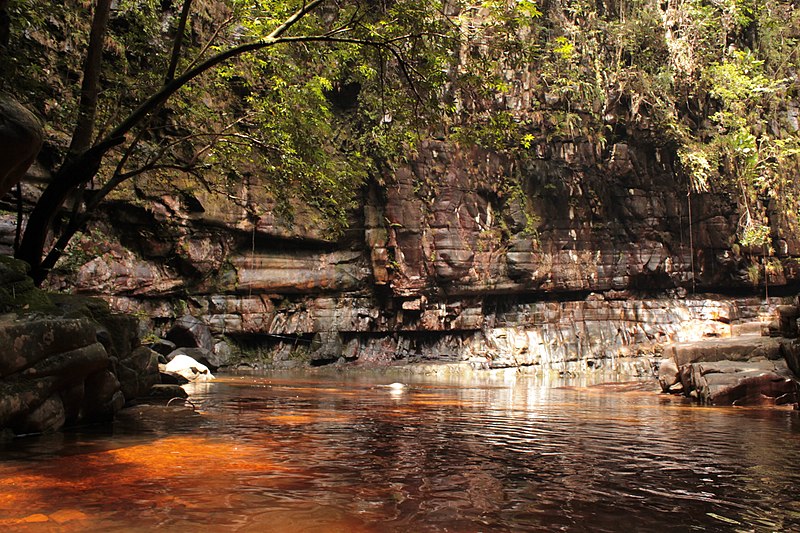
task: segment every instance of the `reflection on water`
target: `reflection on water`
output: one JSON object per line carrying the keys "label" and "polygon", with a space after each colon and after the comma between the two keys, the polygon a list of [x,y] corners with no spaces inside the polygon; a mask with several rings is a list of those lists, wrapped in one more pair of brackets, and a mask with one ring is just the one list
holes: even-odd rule
{"label": "reflection on water", "polygon": [[620,391],[609,388],[551,388],[523,377],[504,381],[437,381],[418,378],[399,391],[385,386],[389,381],[363,376],[272,376],[227,378],[189,391],[201,415],[178,415],[142,426],[128,422],[107,430],[18,440],[4,447],[0,470],[0,528],[24,531],[127,531],[169,527],[176,531],[200,530],[299,532],[304,531],[388,532],[395,531],[787,531],[800,529],[800,503],[794,498],[800,481],[800,422],[796,411],[694,407],[648,392]]}

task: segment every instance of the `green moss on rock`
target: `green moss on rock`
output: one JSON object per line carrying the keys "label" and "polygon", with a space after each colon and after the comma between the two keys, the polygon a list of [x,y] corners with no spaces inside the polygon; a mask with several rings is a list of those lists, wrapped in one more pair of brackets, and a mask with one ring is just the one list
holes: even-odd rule
{"label": "green moss on rock", "polygon": [[29,267],[25,262],[13,258],[0,256],[0,312],[35,313],[54,313],[56,308],[45,292],[37,288],[27,274]]}

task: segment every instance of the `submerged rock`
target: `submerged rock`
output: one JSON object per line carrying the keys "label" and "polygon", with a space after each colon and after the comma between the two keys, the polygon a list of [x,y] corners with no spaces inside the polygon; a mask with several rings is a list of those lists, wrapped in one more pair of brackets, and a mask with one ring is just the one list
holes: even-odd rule
{"label": "submerged rock", "polygon": [[156,384],[150,390],[150,398],[157,398],[170,399],[175,398],[187,398],[188,396],[187,392],[179,385],[175,384]]}
{"label": "submerged rock", "polygon": [[[174,431],[178,426],[197,425],[200,415],[191,408],[183,405],[184,402],[172,402],[169,406],[161,405],[150,405],[144,404],[126,408],[119,413],[114,424],[115,428],[135,432]],[[162,398],[175,398],[177,394],[169,396],[165,394],[157,397]]]}

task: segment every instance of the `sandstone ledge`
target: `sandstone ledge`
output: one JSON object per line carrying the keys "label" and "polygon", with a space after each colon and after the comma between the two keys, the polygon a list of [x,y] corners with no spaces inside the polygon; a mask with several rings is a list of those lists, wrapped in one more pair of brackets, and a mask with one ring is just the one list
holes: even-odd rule
{"label": "sandstone ledge", "polygon": [[694,342],[669,344],[664,350],[665,357],[658,371],[658,379],[663,392],[680,392],[701,402],[712,405],[797,405],[800,388],[797,379],[784,358],[786,339],[748,335],[739,337],[703,340]]}

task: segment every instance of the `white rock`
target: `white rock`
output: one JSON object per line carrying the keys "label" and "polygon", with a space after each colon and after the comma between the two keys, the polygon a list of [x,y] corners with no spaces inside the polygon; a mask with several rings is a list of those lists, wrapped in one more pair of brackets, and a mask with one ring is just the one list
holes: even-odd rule
{"label": "white rock", "polygon": [[164,371],[174,373],[182,376],[191,382],[200,381],[209,381],[215,378],[206,366],[200,363],[191,357],[184,354],[177,354],[166,366]]}

